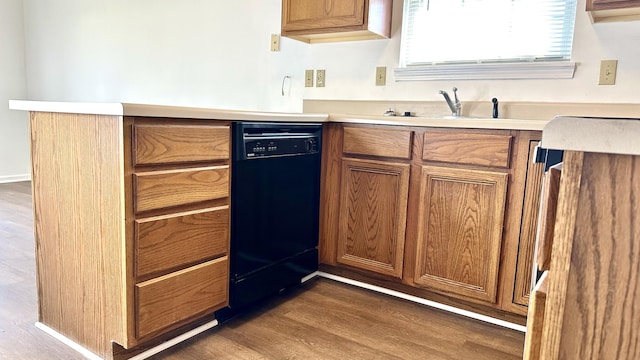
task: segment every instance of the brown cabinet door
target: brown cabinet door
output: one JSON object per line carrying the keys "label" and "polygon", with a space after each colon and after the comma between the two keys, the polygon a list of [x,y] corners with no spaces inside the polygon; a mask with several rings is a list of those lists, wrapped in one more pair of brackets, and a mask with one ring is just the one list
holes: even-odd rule
{"label": "brown cabinet door", "polygon": [[343,159],[341,195],[340,200],[338,246],[338,262],[344,264],[375,272],[400,278],[402,274],[409,178],[409,164],[394,163],[349,159]]}
{"label": "brown cabinet door", "polygon": [[414,281],[417,285],[424,286],[437,292],[459,295],[470,300],[495,303],[497,290],[501,243],[508,175],[503,173],[429,166],[423,166],[421,175],[418,238],[415,266]]}
{"label": "brown cabinet door", "polygon": [[282,4],[283,8],[283,16],[282,31],[295,31],[317,29],[336,28],[354,26],[364,26],[365,22],[365,0],[283,0]]}
{"label": "brown cabinet door", "polygon": [[532,274],[534,267],[533,262],[537,229],[542,183],[542,179],[544,171],[544,164],[532,162],[532,158],[538,141],[530,141],[527,171],[526,176],[523,209],[518,248],[518,256],[516,268],[514,291],[512,302],[519,305],[528,306],[531,287]]}

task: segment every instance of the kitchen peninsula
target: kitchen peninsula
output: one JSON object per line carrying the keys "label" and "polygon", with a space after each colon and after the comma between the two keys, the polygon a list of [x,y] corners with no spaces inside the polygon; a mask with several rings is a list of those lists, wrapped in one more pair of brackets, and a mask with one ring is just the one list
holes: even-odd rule
{"label": "kitchen peninsula", "polygon": [[[214,311],[227,305],[230,192],[230,125],[232,121],[305,122],[324,123],[320,245],[321,276],[354,280],[512,323],[525,324],[542,168],[530,160],[547,120],[424,117],[396,118],[366,115],[341,115],[329,112],[290,114],[115,103],[101,104],[11,101],[11,109],[30,111],[33,180],[40,323],[105,359],[128,356],[200,326],[215,326]],[[446,229],[463,229],[458,234],[448,233]]]}

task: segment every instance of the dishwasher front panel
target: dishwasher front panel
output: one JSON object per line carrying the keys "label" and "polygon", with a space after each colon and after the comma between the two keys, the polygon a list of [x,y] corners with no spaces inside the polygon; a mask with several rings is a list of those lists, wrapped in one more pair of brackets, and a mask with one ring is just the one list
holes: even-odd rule
{"label": "dishwasher front panel", "polygon": [[241,307],[277,292],[286,287],[299,283],[302,278],[317,270],[318,262],[317,250],[319,229],[319,206],[321,151],[321,125],[306,125],[296,126],[289,124],[279,128],[277,124],[256,124],[238,123],[233,126],[234,152],[232,167],[230,293],[230,308]]}

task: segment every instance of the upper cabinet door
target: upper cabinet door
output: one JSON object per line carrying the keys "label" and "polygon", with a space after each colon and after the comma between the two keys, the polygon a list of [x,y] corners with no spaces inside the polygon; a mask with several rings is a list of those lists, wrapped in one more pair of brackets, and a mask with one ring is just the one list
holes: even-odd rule
{"label": "upper cabinet door", "polygon": [[587,10],[599,10],[614,9],[636,7],[640,7],[640,0],[587,0]]}
{"label": "upper cabinet door", "polygon": [[586,10],[590,12],[590,15],[593,22],[602,22],[623,21],[640,20],[640,0],[586,0]]}
{"label": "upper cabinet door", "polygon": [[282,35],[294,39],[310,43],[344,41],[390,38],[392,4],[392,0],[282,0]]}
{"label": "upper cabinet door", "polygon": [[365,22],[365,0],[283,0],[283,30],[289,31],[330,28],[352,26],[362,26]]}

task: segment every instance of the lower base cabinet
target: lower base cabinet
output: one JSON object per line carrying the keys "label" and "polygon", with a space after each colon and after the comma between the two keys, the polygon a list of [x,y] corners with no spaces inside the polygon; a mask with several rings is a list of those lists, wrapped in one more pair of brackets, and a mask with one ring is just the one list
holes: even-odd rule
{"label": "lower base cabinet", "polygon": [[402,276],[409,178],[409,164],[353,159],[343,159],[342,192],[340,198],[340,215],[338,237],[338,263],[363,268],[374,272],[399,278]]}
{"label": "lower base cabinet", "polygon": [[221,308],[226,304],[228,297],[228,261],[227,256],[214,260],[161,277],[137,284],[135,289],[137,301],[136,311],[137,337],[143,338],[158,332],[180,321]]}
{"label": "lower base cabinet", "polygon": [[329,124],[328,129],[332,136],[325,146],[324,162],[333,170],[325,172],[323,190],[322,234],[320,242],[320,261],[325,271],[433,299],[469,309],[479,309],[478,304],[489,313],[504,313],[521,320],[526,316],[534,248],[542,171],[542,165],[533,163],[533,153],[541,134],[535,131],[379,126],[352,124]]}
{"label": "lower base cabinet", "polygon": [[417,249],[416,254],[414,282],[420,286],[425,286],[437,292],[448,294],[455,294],[492,303],[496,301],[502,232],[508,175],[503,173],[430,166],[423,166],[420,185],[420,199]]}

